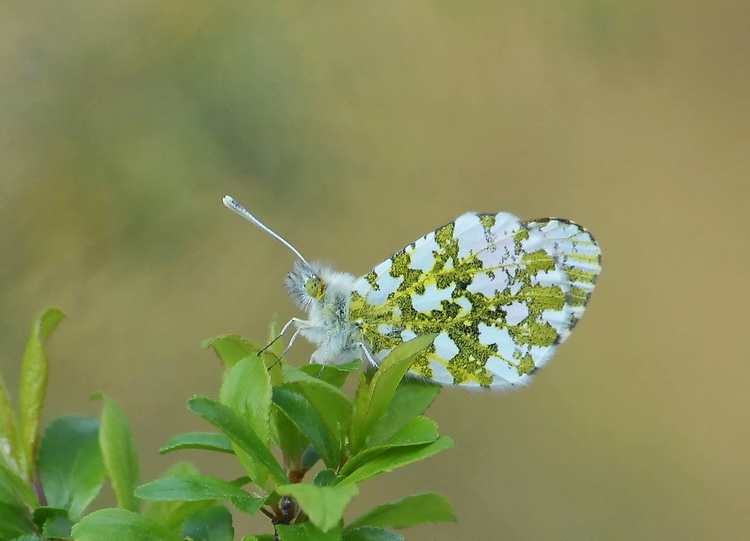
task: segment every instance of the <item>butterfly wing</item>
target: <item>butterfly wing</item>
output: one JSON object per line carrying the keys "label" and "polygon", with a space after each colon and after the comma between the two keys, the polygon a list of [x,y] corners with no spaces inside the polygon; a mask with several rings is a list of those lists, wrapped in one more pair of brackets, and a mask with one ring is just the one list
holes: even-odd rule
{"label": "butterfly wing", "polygon": [[358,323],[375,359],[380,360],[397,345],[418,335],[438,333],[433,345],[421,353],[411,368],[411,372],[444,384],[495,387],[524,384],[535,369],[545,364],[559,343],[565,340],[581,316],[600,270],[600,250],[591,235],[581,226],[564,220],[546,219],[524,222],[509,213],[489,214],[466,213],[454,221],[422,237],[377,266],[355,283],[350,308],[350,319]]}
{"label": "butterfly wing", "polygon": [[571,310],[571,324],[569,329],[561,334],[560,342],[564,341],[581,318],[590,297],[594,289],[596,281],[601,271],[601,251],[595,239],[585,228],[568,220],[556,218],[543,218],[526,222],[527,228],[540,232],[554,247],[554,252],[567,276],[570,287],[568,302]]}

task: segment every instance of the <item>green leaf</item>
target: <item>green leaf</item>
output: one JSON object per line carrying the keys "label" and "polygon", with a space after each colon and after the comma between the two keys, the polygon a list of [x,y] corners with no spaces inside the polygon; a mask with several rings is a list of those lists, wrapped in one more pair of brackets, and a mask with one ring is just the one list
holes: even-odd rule
{"label": "green leaf", "polygon": [[320,460],[320,456],[315,448],[311,445],[305,449],[302,455],[301,463],[303,468],[310,469]]}
{"label": "green leaf", "polygon": [[32,519],[34,523],[44,534],[46,538],[64,538],[69,539],[71,529],[74,523],[69,516],[68,509],[45,506],[40,506],[33,510]]}
{"label": "green leaf", "polygon": [[5,466],[0,466],[0,502],[6,503],[15,508],[30,511],[39,506],[39,501],[34,493],[24,480],[20,478],[18,474]]}
{"label": "green leaf", "polygon": [[348,397],[337,387],[326,382],[310,376],[295,367],[285,365],[283,370],[286,386],[305,396],[318,413],[330,432],[336,440],[338,449],[343,449],[351,418],[352,404]]}
{"label": "green leaf", "polygon": [[33,532],[33,526],[25,510],[9,503],[4,502],[0,502],[0,539],[4,540],[9,539],[13,539],[19,536]]}
{"label": "green leaf", "polygon": [[[181,526],[186,517],[209,506],[214,505],[213,501],[170,501],[146,500],[144,507],[144,515],[173,531],[177,532]],[[197,474],[199,473],[196,467],[188,462],[178,462],[168,469],[163,477],[183,476]]]}
{"label": "green leaf", "polygon": [[232,541],[234,538],[234,531],[231,513],[223,506],[214,505],[203,510],[197,512],[187,518],[182,528],[182,535],[188,537],[194,541]]}
{"label": "green leaf", "polygon": [[21,454],[16,457],[18,462],[23,469],[23,476],[27,481],[33,478],[34,459],[40,431],[41,416],[45,398],[48,375],[48,363],[44,346],[52,332],[65,315],[58,309],[48,309],[40,318],[35,321],[23,356],[19,387],[20,443]]}
{"label": "green leaf", "polygon": [[298,368],[290,365],[283,366],[284,383],[289,384],[296,383],[325,391],[330,395],[331,399],[339,403],[339,407],[348,410],[351,408],[351,400],[340,390],[339,386],[333,384],[309,374],[306,368],[318,366],[319,365],[306,365],[302,368]]}
{"label": "green leaf", "polygon": [[0,373],[0,464],[4,464],[14,471],[25,476],[26,468],[22,466],[21,458],[22,452],[18,440],[19,436],[16,416],[13,410],[12,403],[4,381]]}
{"label": "green leaf", "polygon": [[225,368],[228,369],[244,358],[258,353],[263,347],[262,345],[237,335],[224,335],[204,340],[201,344],[201,347],[206,348],[212,347],[223,363]]}
{"label": "green leaf", "polygon": [[306,374],[319,380],[324,381],[338,388],[342,387],[347,378],[350,373],[358,370],[362,362],[361,360],[355,360],[348,363],[337,365],[331,364],[323,366],[316,363],[307,364],[298,369]]}
{"label": "green leaf", "polygon": [[369,385],[360,385],[354,403],[354,413],[351,428],[351,450],[354,455],[363,448],[370,433],[386,411],[394,396],[398,385],[413,362],[416,355],[426,348],[434,341],[436,334],[430,334],[417,337],[396,347],[382,362],[373,376]]}
{"label": "green leaf", "polygon": [[341,530],[339,526],[326,532],[323,532],[310,522],[306,522],[298,525],[285,525],[279,524],[276,527],[280,541],[341,541]]}
{"label": "green leaf", "polygon": [[284,387],[273,387],[273,403],[281,411],[286,414],[288,418],[308,439],[318,452],[326,465],[331,468],[336,468],[340,461],[341,450],[340,443],[328,429],[316,410],[303,395],[291,389]]}
{"label": "green leaf", "polygon": [[263,464],[277,484],[283,484],[288,482],[285,472],[268,448],[258,437],[251,428],[246,424],[232,411],[226,406],[206,397],[197,396],[188,401],[188,406],[190,410],[207,420],[223,432],[244,451],[253,456],[259,463]]}
{"label": "green leaf", "polygon": [[383,529],[370,526],[362,526],[351,530],[347,528],[344,532],[342,537],[342,541],[403,541],[403,536]]}
{"label": "green leaf", "polygon": [[271,384],[267,369],[262,359],[256,355],[251,355],[241,360],[225,373],[220,392],[220,402],[247,420],[253,430],[266,446],[269,442],[269,415],[271,400]]}
{"label": "green leaf", "polygon": [[441,385],[415,378],[407,378],[402,380],[397,388],[394,396],[383,416],[379,419],[372,429],[366,441],[367,446],[376,446],[384,443],[416,417],[423,414],[433,401],[441,389]]}
{"label": "green leaf", "polygon": [[183,537],[173,532],[142,515],[123,509],[104,509],[87,515],[73,527],[72,533],[74,541],[102,541],[106,540],[129,541],[184,541]]}
{"label": "green leaf", "polygon": [[314,479],[313,483],[317,486],[321,487],[326,486],[331,486],[335,484],[340,478],[334,470],[330,469],[323,469],[317,473]]}
{"label": "green leaf", "polygon": [[275,429],[275,437],[276,443],[283,453],[287,464],[292,469],[300,469],[302,453],[309,445],[306,438],[284,412],[275,407],[272,410],[272,418]]}
{"label": "green leaf", "polygon": [[308,516],[311,522],[323,532],[327,532],[337,526],[343,517],[343,512],[353,497],[357,495],[359,491],[355,485],[351,484],[345,486],[327,487],[320,487],[310,484],[291,484],[277,487],[276,492],[280,495],[292,496]]}
{"label": "green leaf", "polygon": [[178,450],[187,449],[199,449],[233,454],[234,450],[229,439],[224,434],[204,432],[194,432],[179,435],[172,438],[160,448],[159,453],[164,454]]}
{"label": "green leaf", "polygon": [[443,450],[454,447],[453,439],[443,436],[434,442],[429,444],[395,448],[382,452],[343,479],[339,484],[339,486],[351,483],[358,483],[383,473],[423,459],[433,455]]}
{"label": "green leaf", "polygon": [[276,541],[274,535],[266,534],[261,534],[263,535],[251,536],[244,536],[241,541]]}
{"label": "green leaf", "polygon": [[57,418],[47,428],[41,441],[38,462],[38,471],[48,506],[68,510],[71,519],[77,520],[99,492],[104,482],[105,470],[98,439],[99,435],[99,420],[90,417],[70,415]]}
{"label": "green leaf", "polygon": [[59,516],[68,517],[68,511],[64,509],[46,506],[39,506],[33,510],[32,517],[34,524],[41,528],[51,517]]}
{"label": "green leaf", "polygon": [[421,416],[415,418],[398,432],[392,436],[390,440],[379,446],[373,447],[369,447],[351,458],[340,471],[340,475],[346,476],[357,469],[377,455],[389,449],[397,447],[404,447],[424,444],[433,442],[438,439],[437,424],[430,419]]}
{"label": "green leaf", "polygon": [[138,458],[129,422],[122,408],[116,402],[101,394],[96,394],[93,398],[103,400],[103,405],[99,435],[99,442],[108,476],[117,500],[118,507],[133,511],[138,511],[139,504],[133,494],[134,489],[138,485],[140,476]]}
{"label": "green leaf", "polygon": [[[271,379],[275,385],[282,383],[281,372],[281,367],[279,363],[279,351],[283,351],[283,344],[280,339],[266,349],[264,345],[237,335],[225,335],[205,340],[200,345],[205,348],[213,347],[223,364],[225,369],[229,369],[242,359],[249,356],[261,356],[270,374]],[[275,328],[272,322],[271,331]]]}
{"label": "green leaf", "polygon": [[75,522],[69,518],[65,512],[65,510],[59,509],[59,513],[51,514],[44,522],[42,532],[45,538],[54,539],[71,539],[71,532]]}
{"label": "green leaf", "polygon": [[435,522],[456,522],[456,518],[451,505],[445,497],[432,493],[421,494],[409,496],[400,500],[381,505],[362,515],[347,526],[347,530],[355,529],[361,526],[386,527],[400,529],[420,524]]}
{"label": "green leaf", "polygon": [[255,512],[262,506],[265,500],[264,498],[256,498],[240,487],[232,483],[210,476],[194,474],[161,478],[138,487],[134,493],[140,498],[150,500],[173,501],[231,501],[239,508],[246,512]]}
{"label": "green leaf", "polygon": [[23,535],[23,536],[13,539],[13,541],[45,541],[35,535]]}
{"label": "green leaf", "polygon": [[[247,423],[265,447],[269,447],[270,439],[269,431],[271,396],[271,381],[263,359],[254,354],[241,360],[225,373],[224,379],[220,392],[220,402],[228,407],[236,414]],[[257,462],[253,456],[243,452],[235,445],[234,450],[240,462],[255,484],[265,489],[267,484],[268,472],[262,464]]]}

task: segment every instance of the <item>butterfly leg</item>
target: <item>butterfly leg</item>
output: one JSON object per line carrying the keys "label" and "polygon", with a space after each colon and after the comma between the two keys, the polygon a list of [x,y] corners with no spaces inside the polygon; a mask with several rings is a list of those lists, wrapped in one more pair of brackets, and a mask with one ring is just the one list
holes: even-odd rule
{"label": "butterfly leg", "polygon": [[269,370],[278,363],[282,360],[282,359],[292,347],[296,339],[299,335],[299,329],[291,337],[287,346],[281,354],[268,368]]}
{"label": "butterfly leg", "polygon": [[366,344],[364,342],[360,342],[355,345],[360,347],[364,353],[364,355],[367,360],[372,366],[372,367],[376,369],[380,366],[375,360]]}
{"label": "butterfly leg", "polygon": [[[292,324],[300,324],[306,321],[299,318],[292,318],[284,325],[278,335],[261,349],[258,353],[261,354],[269,348],[283,336]],[[288,346],[284,351],[285,354],[289,348]],[[291,345],[291,339],[290,342]]]}
{"label": "butterfly leg", "polygon": [[[302,323],[307,323],[306,321],[299,318],[292,318],[284,325],[278,335],[270,342],[258,352],[259,356],[261,354],[282,337],[291,325],[296,324],[300,327]],[[272,364],[269,369],[276,365],[285,356],[292,346],[300,332],[299,329],[295,331],[290,339],[288,344],[281,354]]]}

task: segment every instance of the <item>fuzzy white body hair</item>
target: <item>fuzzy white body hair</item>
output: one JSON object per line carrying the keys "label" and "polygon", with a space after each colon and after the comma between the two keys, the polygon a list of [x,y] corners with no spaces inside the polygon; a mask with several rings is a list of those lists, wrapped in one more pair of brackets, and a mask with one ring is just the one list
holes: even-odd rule
{"label": "fuzzy white body hair", "polygon": [[[301,309],[307,312],[308,320],[295,320],[298,333],[318,347],[309,361],[321,364],[343,364],[363,357],[365,347],[359,323],[350,321],[350,305],[353,288],[356,278],[351,274],[335,271],[326,264],[319,262],[308,263],[298,260],[284,281],[289,295]],[[311,292],[311,284],[315,286],[315,290]]]}

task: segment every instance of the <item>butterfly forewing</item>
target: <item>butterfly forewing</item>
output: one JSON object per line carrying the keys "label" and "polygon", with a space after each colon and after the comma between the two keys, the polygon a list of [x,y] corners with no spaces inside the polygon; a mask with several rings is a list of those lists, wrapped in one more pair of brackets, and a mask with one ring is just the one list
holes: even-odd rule
{"label": "butterfly forewing", "polygon": [[379,265],[354,284],[349,317],[358,323],[375,359],[379,361],[395,346],[418,335],[438,333],[433,345],[422,353],[412,367],[412,372],[441,383],[480,386],[498,386],[524,383],[534,369],[544,364],[581,316],[599,270],[599,249],[592,237],[581,226],[562,220],[537,220],[525,223],[509,213],[489,214],[466,213],[454,221],[422,237]]}

